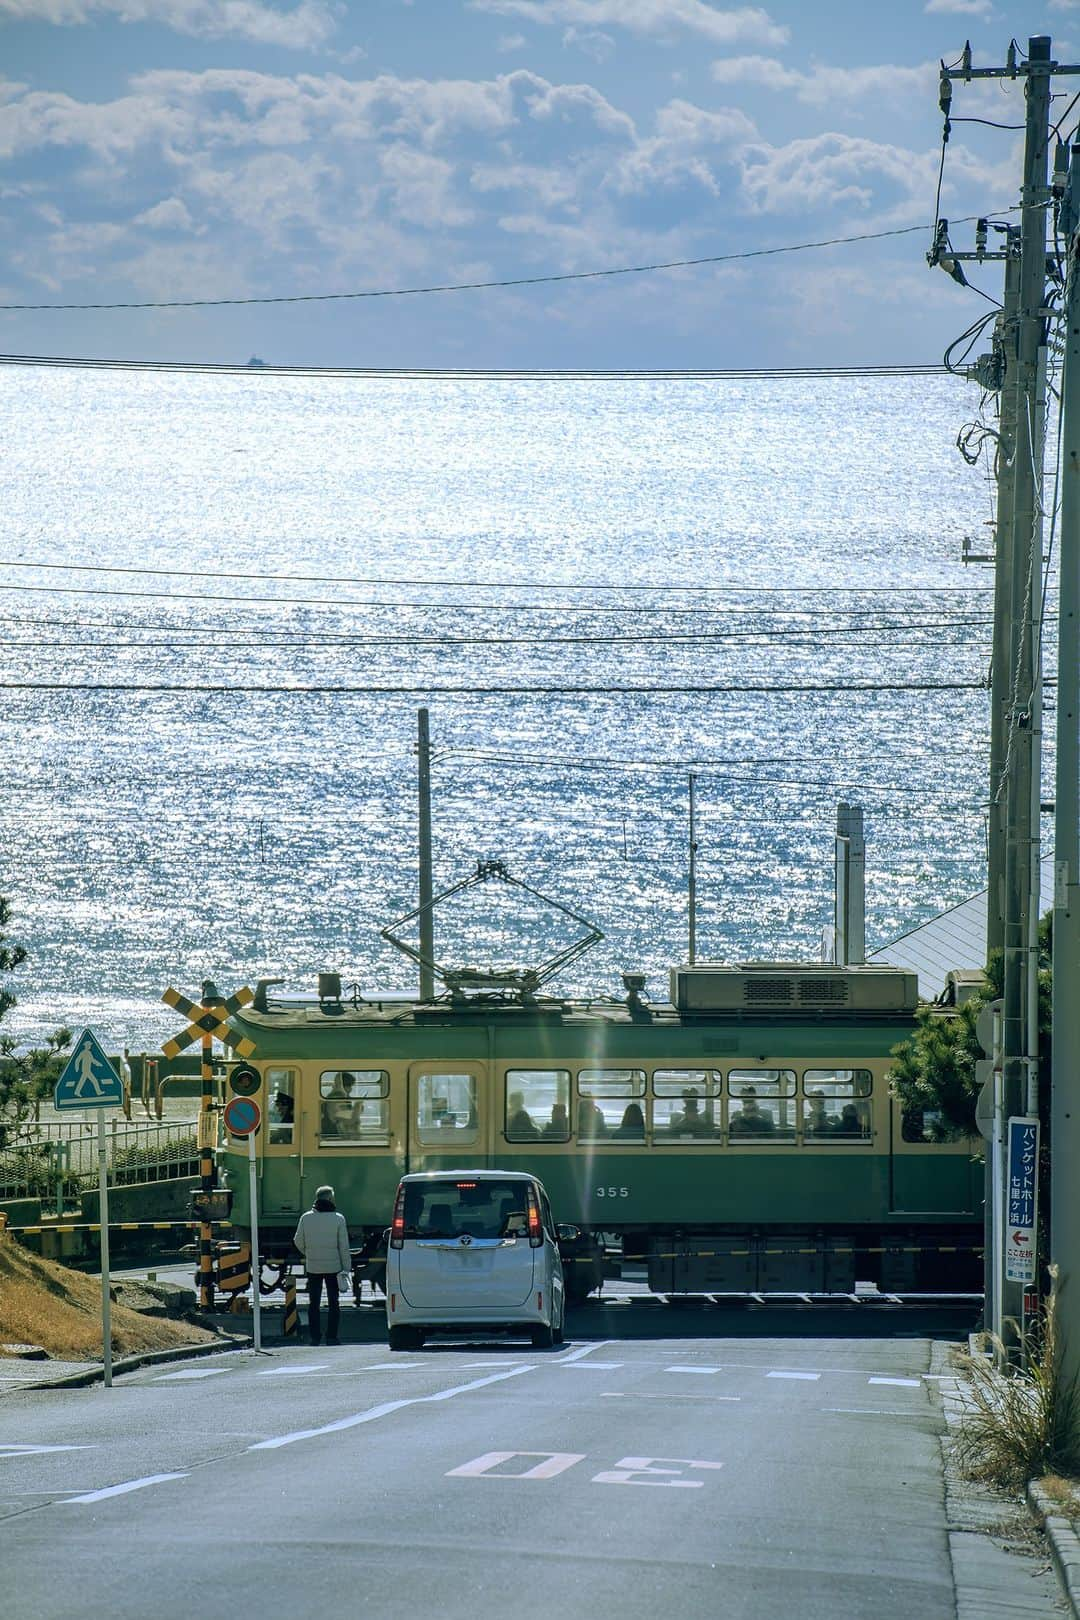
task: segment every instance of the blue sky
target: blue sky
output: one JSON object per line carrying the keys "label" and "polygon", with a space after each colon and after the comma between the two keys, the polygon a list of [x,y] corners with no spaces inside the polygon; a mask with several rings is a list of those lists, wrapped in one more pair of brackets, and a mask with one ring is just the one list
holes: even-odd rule
{"label": "blue sky", "polygon": [[[730,253],[920,224],[932,218],[941,135],[936,66],[971,38],[977,64],[1002,63],[1009,38],[1051,33],[1059,62],[1080,60],[1080,0],[1049,0],[1031,9],[986,0],[779,0],[765,7],[712,0],[58,0],[0,0],[0,303],[226,298],[325,293],[552,274]],[[925,266],[926,237],[918,234],[728,265],[552,286],[223,311],[0,313],[0,346],[5,352],[199,360],[366,365],[701,366],[927,361],[989,305]],[[954,218],[1016,203],[1022,133],[957,123],[948,148],[941,211]],[[1024,117],[1017,87],[958,87],[953,111],[1015,124]],[[997,293],[1001,277],[988,267],[980,284]]]}

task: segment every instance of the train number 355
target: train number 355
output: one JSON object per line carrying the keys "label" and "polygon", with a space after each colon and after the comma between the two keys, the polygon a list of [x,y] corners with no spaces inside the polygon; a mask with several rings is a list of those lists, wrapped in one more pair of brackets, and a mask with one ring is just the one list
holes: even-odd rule
{"label": "train number 355", "polygon": [[630,1189],[626,1186],[607,1186],[609,1187],[600,1186],[595,1189],[595,1196],[598,1198],[606,1198],[610,1199],[621,1198],[628,1198],[630,1195]]}

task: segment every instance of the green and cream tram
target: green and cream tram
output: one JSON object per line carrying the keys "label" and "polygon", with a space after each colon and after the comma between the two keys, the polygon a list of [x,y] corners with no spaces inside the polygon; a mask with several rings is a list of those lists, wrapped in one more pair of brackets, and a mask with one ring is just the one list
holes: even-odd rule
{"label": "green and cream tram", "polygon": [[[645,1264],[654,1291],[850,1291],[858,1277],[892,1290],[980,1287],[982,1173],[969,1141],[933,1142],[921,1118],[906,1118],[889,1088],[890,1051],[914,1029],[915,975],[887,968],[756,964],[673,968],[669,1003],[646,1004],[632,976],[626,998],[585,1002],[484,995],[417,1001],[272,1001],[263,993],[232,1022],[252,1042],[264,1122],[257,1144],[263,1252],[285,1256],[299,1215],[321,1182],[333,1183],[354,1244],[376,1257],[402,1173],[469,1166],[531,1170],[548,1189],[556,1220],[581,1228],[583,1256],[602,1240]],[[225,1138],[217,1158],[240,1233],[248,1225],[246,1143]]]}

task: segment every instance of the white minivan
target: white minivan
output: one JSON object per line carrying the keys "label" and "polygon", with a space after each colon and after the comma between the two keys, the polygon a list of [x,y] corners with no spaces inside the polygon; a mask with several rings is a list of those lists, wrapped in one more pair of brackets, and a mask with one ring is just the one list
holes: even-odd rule
{"label": "white minivan", "polygon": [[[399,1184],[388,1242],[385,1292],[390,1350],[418,1349],[429,1334],[496,1330],[528,1334],[536,1348],[564,1342],[564,1282],[556,1229],[546,1192],[534,1175],[478,1168],[406,1175]],[[563,1237],[577,1236],[576,1229],[563,1228]]]}

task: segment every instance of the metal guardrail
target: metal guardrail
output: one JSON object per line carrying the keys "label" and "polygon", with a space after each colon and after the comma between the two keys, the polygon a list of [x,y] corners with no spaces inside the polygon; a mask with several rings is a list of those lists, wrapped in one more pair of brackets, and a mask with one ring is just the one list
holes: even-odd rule
{"label": "metal guardrail", "polygon": [[[75,1197],[97,1179],[96,1124],[79,1122],[38,1123],[24,1128],[18,1137],[0,1149],[0,1198],[38,1197],[56,1201],[61,1210],[64,1198]],[[111,1184],[122,1186],[186,1177],[199,1173],[196,1133],[191,1123],[134,1123],[126,1121],[111,1121],[107,1135],[107,1157]]]}

